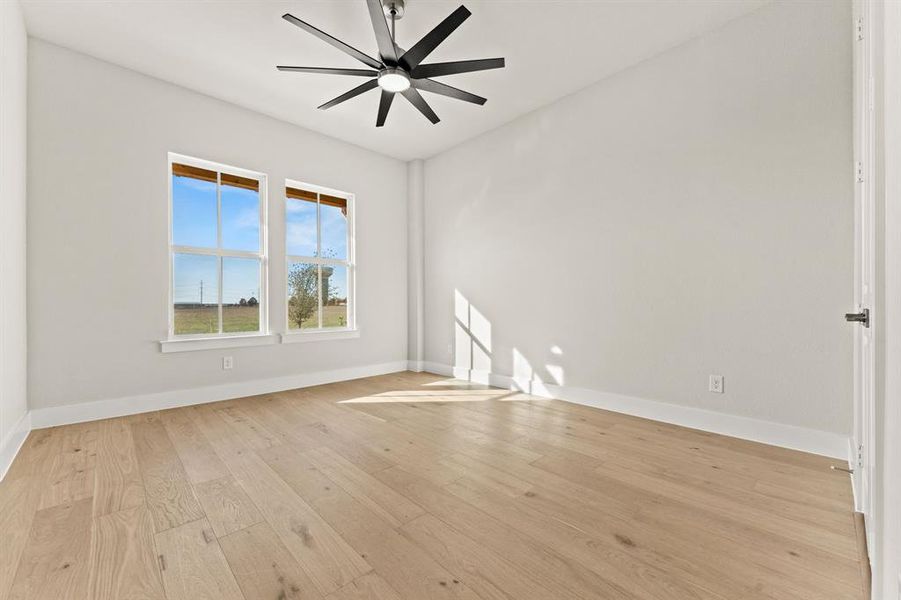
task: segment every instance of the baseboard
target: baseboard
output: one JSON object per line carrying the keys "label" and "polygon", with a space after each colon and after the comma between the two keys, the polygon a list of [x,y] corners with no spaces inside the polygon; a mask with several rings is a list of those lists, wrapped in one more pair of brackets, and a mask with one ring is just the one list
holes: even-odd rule
{"label": "baseboard", "polygon": [[260,380],[255,380],[189,389],[168,391],[32,410],[21,418],[15,427],[0,444],[0,479],[4,476],[31,429],[63,425],[276,392],[402,371],[407,369],[432,373],[580,404],[715,433],[847,460],[849,444],[847,436],[755,419],[588,389],[545,384],[484,371],[463,369],[432,362],[396,361],[392,362]]}
{"label": "baseboard", "polygon": [[713,411],[589,389],[555,385],[483,371],[470,370],[427,361],[423,366],[428,372],[498,387],[526,392],[537,396],[556,399],[719,434],[848,461],[849,437],[839,434]]}
{"label": "baseboard", "polygon": [[95,401],[77,404],[35,409],[31,411],[31,427],[35,429],[123,416],[151,411],[206,403],[288,390],[402,371],[408,369],[406,360],[325,371],[260,380],[254,380],[182,390],[177,390]]}
{"label": "baseboard", "polygon": [[418,360],[407,360],[407,370],[414,372],[423,372],[425,369],[425,365],[424,361]]}
{"label": "baseboard", "polygon": [[13,428],[0,443],[0,481],[2,481],[12,463],[25,441],[31,429],[31,416],[29,412],[25,412]]}

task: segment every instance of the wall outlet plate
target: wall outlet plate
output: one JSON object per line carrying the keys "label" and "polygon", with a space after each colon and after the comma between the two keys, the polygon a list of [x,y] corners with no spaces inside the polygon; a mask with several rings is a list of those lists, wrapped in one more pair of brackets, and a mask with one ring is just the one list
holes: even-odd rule
{"label": "wall outlet plate", "polygon": [[708,388],[709,392],[714,393],[724,393],[724,376],[720,375],[713,375],[713,374],[709,376],[709,383]]}
{"label": "wall outlet plate", "polygon": [[222,360],[222,369],[225,370],[229,370],[233,368],[233,357],[229,356],[225,356]]}

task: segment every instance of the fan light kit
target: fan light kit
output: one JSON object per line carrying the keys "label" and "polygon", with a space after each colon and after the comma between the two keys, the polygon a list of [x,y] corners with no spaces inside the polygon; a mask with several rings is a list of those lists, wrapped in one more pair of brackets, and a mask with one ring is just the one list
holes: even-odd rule
{"label": "fan light kit", "polygon": [[387,68],[378,73],[378,86],[389,92],[402,92],[410,87],[411,83],[408,75],[403,70],[395,68]]}
{"label": "fan light kit", "polygon": [[487,99],[436,81],[432,77],[501,68],[505,66],[504,58],[497,58],[421,64],[426,57],[472,14],[462,5],[408,50],[401,48],[395,41],[396,21],[403,17],[405,10],[404,0],[366,0],[379,51],[377,59],[366,54],[290,14],[283,15],[284,19],[340,50],[366,65],[368,69],[285,66],[277,66],[280,71],[366,77],[368,81],[321,105],[319,109],[327,109],[375,88],[380,88],[381,95],[376,123],[377,128],[383,126],[395,94],[401,94],[434,124],[440,120],[422,96],[420,90],[438,94],[483,106]]}

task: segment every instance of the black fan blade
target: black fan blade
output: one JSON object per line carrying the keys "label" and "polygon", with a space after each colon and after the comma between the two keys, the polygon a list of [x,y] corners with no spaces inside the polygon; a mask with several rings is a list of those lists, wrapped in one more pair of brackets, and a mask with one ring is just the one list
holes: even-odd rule
{"label": "black fan blade", "polygon": [[359,95],[374,88],[378,87],[378,82],[374,78],[349,91],[318,107],[320,109],[327,109]]}
{"label": "black fan blade", "polygon": [[378,127],[382,127],[384,124],[391,105],[395,95],[395,93],[382,89],[376,125]]}
{"label": "black fan blade", "polygon": [[483,59],[438,63],[424,64],[420,65],[413,70],[411,74],[413,78],[426,78],[501,68],[505,67],[505,58],[492,58],[490,59]]}
{"label": "black fan blade", "polygon": [[446,96],[460,100],[481,105],[485,104],[488,99],[430,79],[416,79],[412,81],[412,86],[417,89]]}
{"label": "black fan blade", "polygon": [[383,59],[395,65],[398,59],[395,45],[391,36],[381,2],[380,0],[367,0],[368,7],[375,34],[376,39],[380,54]]}
{"label": "black fan blade", "polygon": [[437,115],[426,102],[419,92],[415,88],[411,87],[400,93],[424,115],[434,124],[439,122],[440,120]]}
{"label": "black fan blade", "polygon": [[331,45],[373,68],[378,69],[382,69],[382,64],[378,61],[315,27],[297,18],[290,14],[284,14],[283,19],[310,33]]}
{"label": "black fan blade", "polygon": [[429,54],[461,24],[471,15],[470,11],[463,6],[461,6],[446,18],[405,53],[401,57],[401,62],[407,70],[415,69],[424,58]]}
{"label": "black fan blade", "polygon": [[278,71],[291,72],[313,73],[322,74],[345,75],[352,76],[376,77],[378,72],[374,70],[362,69],[330,68],[311,67],[289,66],[277,66]]}

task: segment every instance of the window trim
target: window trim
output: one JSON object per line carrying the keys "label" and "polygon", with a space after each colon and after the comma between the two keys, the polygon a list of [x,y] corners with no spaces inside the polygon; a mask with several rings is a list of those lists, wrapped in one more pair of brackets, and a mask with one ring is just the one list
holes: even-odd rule
{"label": "window trim", "polygon": [[[168,242],[167,246],[169,275],[168,312],[168,338],[161,346],[162,352],[177,351],[167,349],[167,345],[173,348],[172,342],[200,342],[208,340],[241,340],[246,342],[254,338],[267,339],[271,337],[269,321],[268,232],[268,176],[264,173],[176,153],[169,152],[167,160],[168,216]],[[217,172],[217,248],[211,248],[177,245],[173,244],[173,162]],[[186,253],[218,257],[218,285],[217,294],[220,332],[216,333],[192,334],[174,334],[174,258],[177,253]],[[226,250],[221,248],[222,236],[221,182],[223,173],[256,180],[259,184],[259,218],[260,244],[259,253],[239,250]],[[260,327],[257,331],[234,332],[223,332],[222,311],[223,263],[222,258],[251,258],[260,260],[260,296],[258,300],[260,312]],[[179,344],[178,348],[189,349],[186,344]],[[199,350],[208,344],[200,344]]]}
{"label": "window trim", "polygon": [[[284,295],[285,299],[285,333],[281,334],[281,343],[291,343],[297,341],[324,341],[330,339],[343,339],[359,337],[359,325],[356,313],[357,296],[356,275],[357,271],[355,229],[356,220],[355,207],[355,194],[323,186],[286,178],[282,189],[283,211],[285,218],[285,261],[284,265],[285,283]],[[319,312],[320,326],[315,328],[292,329],[290,325],[289,306],[289,264],[297,262],[345,267],[347,275],[347,327],[322,327],[321,270],[319,272]],[[287,217],[288,201],[295,201],[286,194],[289,187],[317,193],[317,240],[316,251],[319,256],[313,257],[289,254],[287,244]],[[333,259],[321,257],[321,208],[320,193],[347,200],[347,259]]]}
{"label": "window trim", "polygon": [[160,342],[160,349],[162,353],[172,353],[201,350],[219,349],[240,347],[269,345],[278,343],[278,336],[274,334],[261,334],[239,335],[231,334],[213,337],[166,340]]}

